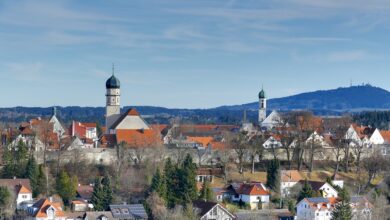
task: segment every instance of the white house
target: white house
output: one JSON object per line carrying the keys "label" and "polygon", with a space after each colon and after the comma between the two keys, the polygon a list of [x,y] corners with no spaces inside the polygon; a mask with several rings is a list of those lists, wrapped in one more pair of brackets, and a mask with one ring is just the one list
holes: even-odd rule
{"label": "white house", "polygon": [[226,208],[217,203],[212,202],[198,201],[193,201],[193,207],[196,214],[201,218],[198,219],[203,220],[232,220],[236,219],[236,216],[235,216],[229,212]]}
{"label": "white house", "polygon": [[64,220],[67,218],[60,204],[58,203],[53,202],[48,199],[40,199],[32,206],[27,209],[27,219],[34,220]]}
{"label": "white house", "polygon": [[263,147],[266,149],[277,148],[281,148],[283,146],[281,142],[280,137],[277,135],[272,135],[264,142]]}
{"label": "white house", "polygon": [[298,182],[303,185],[307,182],[315,192],[316,191],[322,192],[323,197],[326,198],[336,198],[338,197],[338,193],[336,189],[333,188],[330,184],[326,182],[314,181],[312,181],[302,180]]}
{"label": "white house", "polygon": [[[305,198],[296,205],[297,211],[297,220],[332,220],[332,212],[335,207],[339,201],[337,198],[324,198],[319,197],[315,198]],[[353,216],[352,220],[362,220],[360,219],[370,220],[371,218],[373,206],[365,197],[351,197],[350,205],[352,209]]]}
{"label": "white house", "polygon": [[297,215],[297,220],[331,220],[332,215],[331,214],[334,208],[337,203],[338,202],[336,198],[325,198],[319,197],[317,198],[305,198],[296,205],[297,210],[296,217]]}
{"label": "white house", "polygon": [[283,197],[288,196],[290,193],[291,188],[295,186],[299,181],[303,180],[303,178],[299,172],[300,171],[294,170],[281,170],[281,188],[280,186],[281,192]]}
{"label": "white house", "polygon": [[28,179],[18,179],[14,178],[16,179],[0,179],[0,186],[4,186],[8,188],[11,191],[15,192],[16,202],[16,208],[19,209],[25,209],[28,205],[33,200],[32,193],[30,185],[30,180]]}
{"label": "white house", "polygon": [[264,207],[268,207],[270,199],[270,192],[263,183],[258,182],[255,182],[251,183],[245,183],[233,184],[227,188],[230,190],[231,195],[231,199],[233,202],[237,202],[241,201],[247,204],[251,207],[252,210],[257,209],[261,209]]}

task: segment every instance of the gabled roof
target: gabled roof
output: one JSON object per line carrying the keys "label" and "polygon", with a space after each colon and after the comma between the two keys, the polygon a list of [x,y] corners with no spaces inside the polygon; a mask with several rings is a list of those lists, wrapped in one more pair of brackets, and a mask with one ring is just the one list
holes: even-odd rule
{"label": "gabled roof", "polygon": [[[311,187],[312,189],[316,191],[320,190],[320,188],[326,184],[330,185],[329,186],[333,188],[331,185],[326,182],[316,181],[311,181],[307,180],[307,182]],[[305,185],[306,180],[302,180],[298,182],[303,185],[304,183]]]}
{"label": "gabled roof", "polygon": [[212,137],[208,136],[204,137],[188,136],[187,135],[187,140],[202,144],[204,146],[202,147],[206,147],[215,139]]}
{"label": "gabled roof", "polygon": [[270,195],[270,193],[262,183],[244,183],[237,189],[237,193],[240,194],[253,196],[262,195]]}
{"label": "gabled roof", "polygon": [[118,129],[118,127],[121,123],[125,122],[133,124],[128,128],[125,129],[140,129],[142,128],[145,129],[150,129],[150,127],[146,122],[140,115],[137,111],[136,109],[132,108],[128,110],[117,119],[113,124],[110,129]]}
{"label": "gabled roof", "polygon": [[312,209],[319,209],[317,208],[324,209],[328,209],[328,205],[329,205],[329,209],[333,209],[334,207],[339,201],[337,198],[328,198],[316,197],[314,198],[305,198],[301,201],[298,204],[304,201],[308,203]]}
{"label": "gabled roof", "polygon": [[15,190],[13,191],[17,194],[22,190],[23,193],[27,193],[28,190],[31,193],[30,179],[0,179],[0,186],[4,186],[9,188],[11,190]]}
{"label": "gabled roof", "polygon": [[390,131],[384,130],[385,131],[380,131],[380,133],[385,142],[386,143],[390,143]]}
{"label": "gabled roof", "polygon": [[213,202],[209,202],[200,200],[196,200],[198,201],[193,201],[193,206],[198,212],[199,217],[201,218],[209,212],[215,207],[218,206],[223,210],[224,210],[227,215],[228,215],[233,219],[235,219],[237,217],[232,214],[225,208],[217,203]]}
{"label": "gabled roof", "polygon": [[38,209],[37,210],[33,215],[33,217],[42,218],[44,218],[48,217],[46,212],[48,208],[53,207],[55,210],[55,216],[58,217],[66,217],[66,216],[62,209],[60,204],[58,203],[51,202],[47,199],[41,199],[34,203],[35,204],[31,207]]}

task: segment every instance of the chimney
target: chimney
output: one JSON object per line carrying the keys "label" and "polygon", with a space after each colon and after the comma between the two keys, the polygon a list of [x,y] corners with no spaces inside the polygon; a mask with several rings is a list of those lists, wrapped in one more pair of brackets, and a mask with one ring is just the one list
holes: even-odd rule
{"label": "chimney", "polygon": [[52,203],[53,201],[53,197],[51,195],[49,198],[49,202]]}
{"label": "chimney", "polygon": [[15,175],[13,178],[15,181],[17,179]]}

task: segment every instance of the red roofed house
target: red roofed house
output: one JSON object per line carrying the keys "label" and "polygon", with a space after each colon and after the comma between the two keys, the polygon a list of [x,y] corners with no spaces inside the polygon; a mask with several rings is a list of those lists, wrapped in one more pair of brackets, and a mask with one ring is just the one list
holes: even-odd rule
{"label": "red roofed house", "polygon": [[240,200],[250,206],[252,210],[267,207],[270,201],[270,192],[263,183],[257,182],[253,182],[251,183],[234,183],[229,186],[228,189],[231,194],[233,191],[233,195],[231,195],[231,200],[234,202],[239,202]]}
{"label": "red roofed house", "polygon": [[74,138],[72,142],[71,147],[76,148],[93,148],[97,146],[98,137],[97,134],[97,127],[96,123],[83,123],[75,121],[72,121],[72,124],[69,130],[72,137]]}
{"label": "red roofed house", "polygon": [[37,220],[65,220],[67,217],[62,209],[61,205],[58,203],[52,202],[48,199],[41,199],[36,202],[33,206],[29,207],[27,211],[28,219]]}
{"label": "red roofed house", "polygon": [[17,209],[24,209],[27,204],[26,203],[30,202],[33,200],[32,195],[32,193],[30,185],[30,180],[28,179],[0,179],[0,186],[4,186],[8,188],[11,191],[15,192]]}
{"label": "red roofed house", "polygon": [[113,74],[106,82],[106,131],[101,140],[101,144],[104,146],[112,146],[123,142],[132,147],[153,147],[161,143],[160,129],[155,130],[147,123],[135,109],[130,109],[121,115],[120,110],[120,81]]}

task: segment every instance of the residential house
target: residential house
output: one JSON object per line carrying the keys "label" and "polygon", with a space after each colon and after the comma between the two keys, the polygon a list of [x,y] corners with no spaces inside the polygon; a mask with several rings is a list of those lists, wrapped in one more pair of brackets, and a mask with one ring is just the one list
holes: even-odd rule
{"label": "residential house", "polygon": [[319,197],[315,198],[305,198],[299,202],[296,206],[297,211],[296,216],[297,216],[297,220],[331,220],[331,214],[334,208],[338,201],[336,198],[326,198]]}
{"label": "residential house", "polygon": [[73,140],[68,149],[78,149],[93,148],[97,147],[98,138],[97,131],[97,124],[95,123],[85,123],[74,121],[72,121],[72,125],[70,127],[69,132],[71,137],[73,137]]}
{"label": "residential house", "polygon": [[199,217],[200,220],[232,220],[236,219],[236,216],[230,213],[226,208],[219,204],[214,202],[209,202],[198,200],[200,201],[193,201],[193,205],[194,211]]}
{"label": "residential house", "polygon": [[291,188],[295,186],[299,181],[303,180],[303,178],[299,172],[298,170],[281,170],[281,192],[282,196],[287,196],[290,194]]}
{"label": "residential house", "polygon": [[10,191],[15,193],[16,199],[16,208],[19,209],[25,209],[32,203],[33,199],[32,192],[29,179],[19,179],[13,178],[15,179],[0,179],[0,186],[7,187]]}
{"label": "residential house", "polygon": [[[301,201],[296,205],[297,211],[297,220],[332,220],[332,212],[335,207],[340,201],[336,198],[326,198],[318,197],[316,198],[306,198]],[[352,220],[360,220],[364,219],[369,220],[371,219],[373,206],[365,197],[351,197],[350,205],[352,209],[353,215]]]}
{"label": "residential house", "polygon": [[40,199],[30,207],[27,210],[27,219],[34,220],[63,220],[67,219],[67,217],[60,204],[55,202],[53,202],[48,199]]}
{"label": "residential house", "polygon": [[261,209],[267,207],[268,207],[270,200],[270,192],[263,183],[257,182],[254,182],[250,183],[234,183],[230,185],[227,189],[227,195],[228,193],[232,202],[243,202],[249,205],[252,210],[257,209]]}
{"label": "residential house", "polygon": [[283,146],[281,142],[281,138],[280,135],[274,134],[273,134],[264,142],[263,146],[265,149],[280,148]]}
{"label": "residential house", "polygon": [[338,197],[338,193],[337,190],[328,183],[327,182],[315,181],[302,180],[298,182],[303,185],[304,185],[306,181],[311,187],[314,191],[321,192],[323,197],[326,198],[336,198]]}

